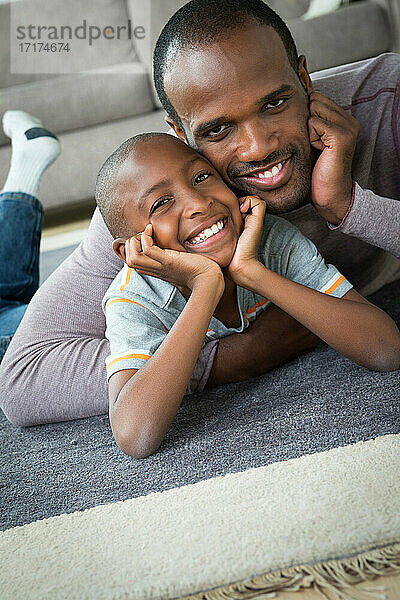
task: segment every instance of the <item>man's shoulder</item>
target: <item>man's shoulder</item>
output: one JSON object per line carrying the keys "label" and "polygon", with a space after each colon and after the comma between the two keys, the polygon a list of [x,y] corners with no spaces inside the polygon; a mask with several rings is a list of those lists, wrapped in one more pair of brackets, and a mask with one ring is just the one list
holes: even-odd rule
{"label": "man's shoulder", "polygon": [[385,89],[394,88],[399,84],[400,74],[400,55],[393,53],[385,53],[376,57],[312,73],[311,77],[315,90],[327,96],[341,106],[347,106],[358,100],[368,99]]}

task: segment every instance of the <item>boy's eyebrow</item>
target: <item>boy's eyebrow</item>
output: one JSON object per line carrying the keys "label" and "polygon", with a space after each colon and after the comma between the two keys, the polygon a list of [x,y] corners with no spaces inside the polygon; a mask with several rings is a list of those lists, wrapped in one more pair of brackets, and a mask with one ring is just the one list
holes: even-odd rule
{"label": "boy's eyebrow", "polygon": [[[171,179],[163,179],[155,184],[149,188],[139,197],[138,202],[138,206],[139,210],[142,210],[148,197],[155,191],[159,189],[167,187],[171,183]],[[186,170],[194,163],[199,160],[205,160],[201,155],[196,155],[190,159],[184,164],[183,169]]]}
{"label": "boy's eyebrow", "polygon": [[149,188],[139,197],[138,202],[138,207],[140,211],[144,206],[146,200],[148,196],[158,189],[167,186],[170,182],[170,180],[166,179],[163,180],[158,182]]}
{"label": "boy's eyebrow", "polygon": [[[229,117],[225,116],[222,116],[199,124],[194,130],[193,136],[198,136],[202,134],[207,130],[230,121]],[[280,87],[259,99],[257,104],[264,104],[269,101],[276,98],[279,95],[294,90],[293,86],[286,84],[280,85]]]}

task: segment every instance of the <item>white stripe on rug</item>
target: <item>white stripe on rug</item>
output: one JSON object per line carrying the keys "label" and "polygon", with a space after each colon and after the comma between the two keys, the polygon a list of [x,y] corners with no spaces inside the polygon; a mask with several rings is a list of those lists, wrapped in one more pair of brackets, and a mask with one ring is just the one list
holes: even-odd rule
{"label": "white stripe on rug", "polygon": [[368,441],[215,478],[149,495],[50,518],[10,529],[0,534],[0,594],[2,598],[54,600],[67,598],[120,599],[178,598],[292,566],[355,555],[364,551],[400,541],[400,435],[387,435]]}

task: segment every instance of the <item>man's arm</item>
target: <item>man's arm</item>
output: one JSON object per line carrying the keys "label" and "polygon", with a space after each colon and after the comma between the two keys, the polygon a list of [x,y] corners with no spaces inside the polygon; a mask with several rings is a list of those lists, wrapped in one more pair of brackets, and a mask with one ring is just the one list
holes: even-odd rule
{"label": "man's arm", "polygon": [[[360,128],[358,121],[341,107],[321,93],[313,91],[310,95],[308,128],[311,145],[321,152],[313,169],[311,187],[311,201],[318,212],[327,222],[329,229],[337,229],[346,234],[351,235],[390,252],[400,258],[400,201],[380,196],[367,189],[362,189],[352,178],[352,163]],[[398,168],[398,164],[387,164],[388,171]],[[397,181],[400,188],[400,174]],[[399,128],[399,124],[395,123],[394,127]]]}
{"label": "man's arm", "polygon": [[[400,201],[379,196],[368,189],[364,190],[354,181],[353,188],[352,200],[344,217],[338,224],[328,223],[329,229],[341,231],[346,234],[351,235],[373,245],[382,248],[400,259]],[[399,187],[400,185],[400,173],[399,175]]]}
{"label": "man's arm", "polygon": [[263,374],[315,349],[322,340],[312,333],[292,317],[275,305],[271,305],[256,318],[244,332],[230,335],[219,340],[217,349],[206,387],[209,388],[228,383],[246,380]]}
{"label": "man's arm", "polygon": [[[109,343],[105,336],[105,319],[101,306],[103,296],[122,265],[112,249],[112,239],[97,209],[92,219],[88,233],[79,248],[51,275],[34,296],[22,321],[0,366],[1,407],[9,421],[23,427],[88,417],[108,413],[108,400],[105,361],[110,352]],[[218,384],[232,382],[265,372],[311,349],[312,340],[318,339],[277,307],[270,307],[245,333],[233,335],[220,341],[210,380]],[[256,365],[254,359],[254,348],[258,348]],[[281,330],[287,332],[287,336],[281,335]]]}

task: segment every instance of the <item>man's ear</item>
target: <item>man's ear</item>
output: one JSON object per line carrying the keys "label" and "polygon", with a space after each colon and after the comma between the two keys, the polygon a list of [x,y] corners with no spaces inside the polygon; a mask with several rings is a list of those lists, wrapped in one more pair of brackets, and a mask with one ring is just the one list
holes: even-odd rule
{"label": "man's ear", "polygon": [[180,139],[186,143],[186,138],[184,130],[178,125],[173,121],[169,115],[165,115],[165,120],[169,126],[173,129],[179,139]]}
{"label": "man's ear", "polygon": [[125,245],[126,239],[120,238],[114,240],[112,246],[113,250],[120,259],[125,263],[126,263],[126,252]]}
{"label": "man's ear", "polygon": [[299,55],[298,70],[300,80],[305,90],[308,95],[313,91],[313,85],[308,71],[306,59],[305,55]]}

